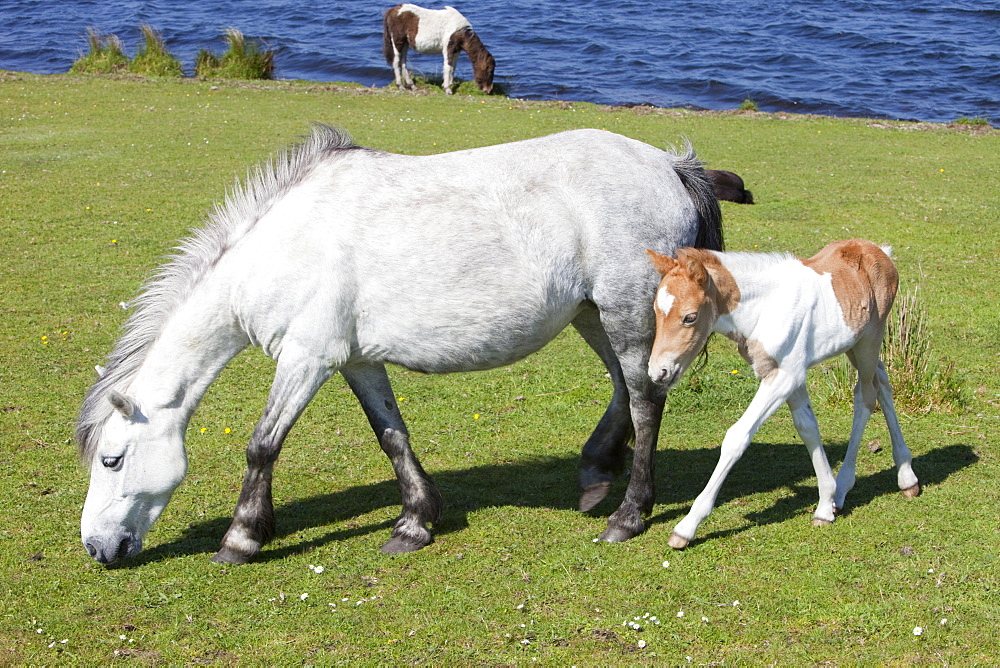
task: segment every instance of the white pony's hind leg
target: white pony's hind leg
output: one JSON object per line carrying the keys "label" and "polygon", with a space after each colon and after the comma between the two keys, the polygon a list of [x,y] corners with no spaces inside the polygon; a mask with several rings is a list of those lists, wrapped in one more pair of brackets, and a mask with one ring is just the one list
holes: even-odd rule
{"label": "white pony's hind leg", "polygon": [[904,440],[897,417],[892,396],[892,390],[884,363],[879,360],[876,375],[878,383],[878,401],[884,414],[891,439],[893,458],[898,470],[897,476],[899,487],[903,494],[909,498],[916,497],[920,492],[920,486],[917,478],[912,469],[912,456]]}
{"label": "white pony's hind leg", "polygon": [[819,502],[814,515],[813,523],[818,526],[832,523],[835,518],[833,499],[836,488],[836,482],[822,443],[817,421],[813,412],[806,387],[802,385],[789,397],[788,402],[796,429],[807,448],[817,477],[819,492]]}
{"label": "white pony's hind leg", "polygon": [[604,363],[612,380],[614,388],[612,398],[603,416],[582,449],[578,480],[581,493],[579,508],[581,512],[589,511],[608,495],[614,476],[624,468],[628,441],[633,432],[633,425],[629,402],[629,394],[621,367],[607,334],[602,326],[598,310],[588,307],[572,321],[573,326],[585,341],[598,355]]}
{"label": "white pony's hind leg", "polygon": [[354,364],[341,369],[341,373],[360,402],[383,450],[390,460],[398,480],[402,496],[402,512],[395,524],[391,538],[380,548],[384,553],[397,554],[415,551],[434,541],[426,524],[440,521],[443,504],[441,494],[431,478],[426,474],[410,446],[408,433],[399,410],[384,366],[373,364]]}

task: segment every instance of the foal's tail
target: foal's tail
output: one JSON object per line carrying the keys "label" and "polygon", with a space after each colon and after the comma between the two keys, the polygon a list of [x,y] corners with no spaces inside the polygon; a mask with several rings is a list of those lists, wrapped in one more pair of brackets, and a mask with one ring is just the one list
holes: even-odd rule
{"label": "foal's tail", "polygon": [[702,163],[698,160],[689,143],[685,155],[678,156],[674,164],[674,169],[692,200],[699,214],[698,231],[694,247],[723,251],[724,247],[722,217],[721,211],[711,178],[706,174]]}

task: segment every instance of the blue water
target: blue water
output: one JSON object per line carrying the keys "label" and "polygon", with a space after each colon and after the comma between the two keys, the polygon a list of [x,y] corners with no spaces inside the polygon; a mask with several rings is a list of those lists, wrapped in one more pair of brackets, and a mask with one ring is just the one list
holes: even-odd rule
{"label": "blue water", "polygon": [[[754,99],[762,110],[946,122],[961,117],[985,117],[1000,124],[1000,0],[760,0],[701,2],[690,0],[581,0],[571,3],[548,0],[450,0],[467,16],[497,60],[497,76],[513,97],[732,110],[746,98]],[[180,3],[173,0],[0,0],[0,69],[44,73],[64,73],[86,48],[85,27],[119,35],[131,55],[139,42],[138,25],[146,21],[162,32],[169,50],[190,70],[199,48],[222,52],[221,30],[233,26],[275,48],[278,78],[354,82],[385,87],[393,76],[381,56],[381,14],[392,2],[314,0],[308,3],[273,0],[202,0]],[[411,66],[420,73],[440,73],[439,56],[411,56]],[[471,67],[463,55],[458,78],[471,79]]]}

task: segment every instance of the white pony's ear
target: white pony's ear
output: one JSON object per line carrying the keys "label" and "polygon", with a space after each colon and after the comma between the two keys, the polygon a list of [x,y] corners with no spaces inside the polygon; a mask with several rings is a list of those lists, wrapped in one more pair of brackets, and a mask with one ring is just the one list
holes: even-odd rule
{"label": "white pony's ear", "polygon": [[139,411],[135,401],[115,390],[111,390],[108,396],[110,402],[114,408],[127,418],[131,418]]}
{"label": "white pony's ear", "polygon": [[98,365],[97,364],[94,368],[97,374],[98,378],[102,378],[105,375],[106,371],[105,367]]}

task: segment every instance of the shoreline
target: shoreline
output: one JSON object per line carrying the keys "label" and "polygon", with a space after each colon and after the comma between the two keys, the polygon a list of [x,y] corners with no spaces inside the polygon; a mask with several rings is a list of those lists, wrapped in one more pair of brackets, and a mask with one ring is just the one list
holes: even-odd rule
{"label": "shoreline", "polygon": [[[565,109],[578,105],[585,105],[607,110],[630,111],[639,115],[652,114],[674,116],[737,116],[787,119],[831,119],[865,124],[871,127],[922,130],[942,128],[973,135],[1000,133],[1000,129],[987,122],[965,122],[953,121],[948,123],[928,121],[857,116],[837,116],[822,114],[781,111],[772,112],[755,110],[732,109],[714,110],[695,106],[661,107],[647,103],[604,104],[586,101],[566,100],[535,100],[498,94],[485,95],[479,92],[472,81],[456,79],[456,89],[452,99],[471,98],[483,101],[497,100],[526,105],[552,106]],[[72,78],[83,81],[89,79],[157,84],[171,82],[183,84],[208,84],[216,88],[226,87],[260,89],[300,88],[310,91],[379,95],[394,97],[423,97],[439,95],[446,97],[438,84],[419,79],[417,90],[399,90],[391,84],[384,87],[368,86],[358,82],[342,81],[323,82],[301,79],[262,79],[258,80],[206,79],[191,76],[160,78],[125,73],[119,74],[74,74],[68,73],[38,74],[0,68],[0,82],[20,77],[53,78]]]}

